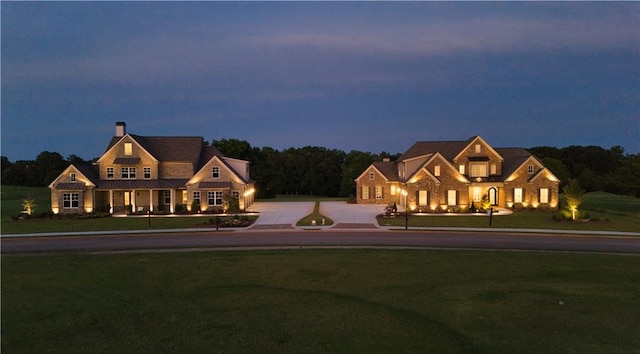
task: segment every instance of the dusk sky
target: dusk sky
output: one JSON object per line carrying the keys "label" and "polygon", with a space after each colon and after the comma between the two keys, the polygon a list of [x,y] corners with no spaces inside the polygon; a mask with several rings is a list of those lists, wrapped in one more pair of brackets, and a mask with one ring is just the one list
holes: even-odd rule
{"label": "dusk sky", "polygon": [[150,136],[203,136],[206,140],[233,138],[247,141],[253,146],[280,149],[291,147],[320,146],[332,149],[402,153],[416,141],[465,140],[478,134],[494,147],[597,145],[607,148],[619,144],[629,153],[640,152],[640,2],[347,2],[1,2],[1,149],[10,161],[32,159],[44,150],[90,159],[102,155],[113,134],[116,121],[125,121],[129,133]]}

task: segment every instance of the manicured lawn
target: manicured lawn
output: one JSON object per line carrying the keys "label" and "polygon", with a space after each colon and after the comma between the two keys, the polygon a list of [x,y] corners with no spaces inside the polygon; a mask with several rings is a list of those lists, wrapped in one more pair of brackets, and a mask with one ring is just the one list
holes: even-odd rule
{"label": "manicured lawn", "polygon": [[[12,220],[12,216],[19,215],[22,209],[21,204],[22,199],[29,195],[35,198],[38,205],[36,213],[49,210],[50,206],[50,190],[46,188],[37,188],[2,186],[2,207],[1,230],[2,234],[87,231],[132,230],[161,229],[191,228],[203,223],[207,223],[211,218],[215,219],[215,215],[203,215],[187,217],[173,217],[151,218],[150,227],[148,218],[124,218],[110,217],[93,219],[45,218],[36,218],[28,220]],[[257,216],[248,216],[249,219],[255,220]],[[228,217],[219,217],[224,221]]]}
{"label": "manicured lawn", "polygon": [[[632,197],[616,195],[602,192],[586,193],[581,211],[593,220],[586,222],[576,222],[560,220],[561,211],[556,213],[531,210],[517,211],[510,215],[501,216],[496,213],[492,220],[492,226],[489,226],[489,217],[485,215],[477,216],[439,216],[435,215],[421,216],[409,216],[409,227],[446,227],[503,228],[524,228],[549,229],[622,231],[631,232],[640,232],[640,199]],[[405,226],[404,215],[394,218],[378,218],[379,224],[383,226]],[[553,219],[554,214],[558,216],[557,220]]]}
{"label": "manicured lawn", "polygon": [[90,352],[424,352],[496,353],[501,352],[536,353],[635,353],[640,347],[640,288],[637,256],[513,252],[346,250],[303,250],[297,251],[187,253],[83,256],[79,255],[32,257],[2,256],[2,350],[7,353]]}
{"label": "manicured lawn", "polygon": [[333,220],[321,214],[319,210],[320,208],[320,202],[316,201],[313,212],[309,215],[305,217],[298,221],[297,226],[312,226],[312,221],[315,220],[317,225],[322,225],[322,221],[324,218],[324,225],[333,225]]}

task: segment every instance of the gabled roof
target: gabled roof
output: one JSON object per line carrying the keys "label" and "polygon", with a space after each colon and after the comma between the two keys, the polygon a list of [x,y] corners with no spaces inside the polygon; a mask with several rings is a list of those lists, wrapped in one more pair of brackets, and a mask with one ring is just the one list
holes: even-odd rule
{"label": "gabled roof", "polygon": [[502,165],[502,175],[506,178],[512,174],[524,163],[533,156],[530,152],[522,148],[498,148],[494,149],[505,159]]}
{"label": "gabled roof", "polygon": [[387,180],[392,181],[398,181],[399,179],[395,162],[385,161],[377,161],[372,164]]}
{"label": "gabled roof", "polygon": [[425,141],[417,142],[406,151],[397,161],[401,161],[438,152],[451,162],[470,142],[473,138],[467,141],[441,141],[429,142]]}
{"label": "gabled roof", "polygon": [[[98,184],[99,179],[98,175],[97,166],[89,165],[77,165],[71,164],[55,179],[50,183],[48,187],[51,188],[63,189],[72,190],[79,189],[81,184],[84,190],[85,183],[80,182],[64,183],[58,183],[61,177],[69,173],[73,170],[77,171],[87,179],[94,186]],[[60,188],[60,186],[64,187],[66,188]]]}
{"label": "gabled roof", "polygon": [[[135,141],[155,158],[159,161],[164,162],[189,162],[195,165],[199,164],[201,151],[203,150],[203,137],[146,137],[130,134],[126,134]],[[111,140],[105,152],[108,151],[125,137],[116,137],[114,136]]]}

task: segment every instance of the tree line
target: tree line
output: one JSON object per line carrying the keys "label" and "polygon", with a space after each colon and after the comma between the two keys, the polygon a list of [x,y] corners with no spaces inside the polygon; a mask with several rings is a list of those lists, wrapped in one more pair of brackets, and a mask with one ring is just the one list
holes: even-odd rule
{"label": "tree line", "polygon": [[[209,142],[226,156],[250,161],[251,178],[255,180],[258,198],[269,198],[278,195],[315,195],[331,197],[353,197],[355,193],[355,179],[372,163],[386,157],[395,160],[401,155],[384,152],[378,154],[354,150],[347,153],[341,150],[310,146],[277,150],[269,147],[255,148],[246,141],[235,139],[222,139]],[[535,155],[562,181],[561,189],[570,179],[576,179],[586,191],[603,191],[640,197],[640,154],[625,154],[624,149],[618,146],[607,149],[595,146],[570,146],[565,148],[545,147],[536,147],[528,149]],[[10,162],[5,156],[1,156],[2,185],[47,186],[70,164],[92,164],[98,159],[84,160],[74,154],[66,158],[55,152],[44,151],[37,156],[35,160]]]}

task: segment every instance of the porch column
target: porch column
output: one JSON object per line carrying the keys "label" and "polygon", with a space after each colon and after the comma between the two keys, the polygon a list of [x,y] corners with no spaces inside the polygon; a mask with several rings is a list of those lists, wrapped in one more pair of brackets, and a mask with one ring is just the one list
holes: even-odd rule
{"label": "porch column", "polygon": [[112,214],[113,214],[114,210],[113,205],[113,190],[110,189],[109,192],[109,213]]}
{"label": "porch column", "polygon": [[173,213],[175,212],[175,191],[174,189],[170,189],[170,212]]}
{"label": "porch column", "polygon": [[153,190],[150,189],[149,191],[150,195],[149,200],[150,198],[150,203],[149,208],[150,212],[153,212],[154,211],[153,206]]}
{"label": "porch column", "polygon": [[131,192],[131,203],[132,213],[136,213],[137,212],[136,205],[136,191],[134,190],[132,191]]}

